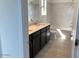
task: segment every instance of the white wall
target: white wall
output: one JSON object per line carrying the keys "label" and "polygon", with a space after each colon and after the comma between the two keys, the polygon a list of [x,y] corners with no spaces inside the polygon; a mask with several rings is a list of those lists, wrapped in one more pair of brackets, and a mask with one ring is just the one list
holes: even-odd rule
{"label": "white wall", "polygon": [[[79,5],[78,7],[79,1],[78,3],[79,0],[75,0],[72,2],[74,2],[73,6],[74,10],[73,8],[74,12],[73,15],[74,13],[73,18],[73,20],[72,25],[73,23],[72,28],[72,34],[75,40],[76,36],[77,25],[78,19],[78,11]],[[78,35],[78,32],[77,33]],[[78,37],[78,36],[77,35],[77,37]]]}
{"label": "white wall", "polygon": [[47,22],[51,24],[51,27],[53,27],[53,23],[52,20],[53,22],[52,15],[52,11],[53,13],[52,7],[52,3],[47,3]]}
{"label": "white wall", "polygon": [[[60,0],[59,1],[57,0],[51,0],[53,1],[49,0],[48,0],[47,9],[47,15],[46,16],[42,16],[41,13],[41,9],[39,5],[28,5],[31,6],[31,9],[30,6],[28,11],[29,11],[29,17],[30,15],[29,20],[30,22],[30,18],[32,18],[34,22],[43,22],[50,23],[53,27],[54,28],[59,28],[63,30],[71,30],[72,28],[72,20],[73,16],[72,3],[71,4],[72,0],[67,1],[69,0],[64,1]],[[41,1],[38,0],[37,2],[36,2],[35,1],[35,0],[33,0],[32,1],[34,1],[35,2],[35,3],[32,4],[34,4]],[[30,2],[31,0],[30,0],[29,0]]]}
{"label": "white wall", "polygon": [[78,3],[78,13],[77,11],[78,15],[77,22],[76,33],[76,37],[79,41],[79,0]]}
{"label": "white wall", "polygon": [[[27,51],[27,54],[26,55],[28,58],[28,48],[25,47],[27,47],[27,45],[26,46],[23,44],[26,42],[27,43],[26,38],[27,40],[27,34],[25,39],[24,38],[24,34],[23,36],[24,29],[21,29],[25,27],[22,26],[22,20],[26,20],[21,18],[23,18],[21,12],[22,11],[21,8],[21,2],[26,0],[21,0],[23,1],[19,0],[0,0],[0,36],[1,40],[0,38],[1,45],[1,49],[0,50],[2,49],[2,57],[8,57],[8,58],[12,57],[10,58],[15,57],[13,58],[17,57],[15,58],[19,57],[18,58],[22,57],[26,57],[25,56],[24,56],[26,52],[26,50],[24,54],[24,50],[26,48]],[[24,25],[28,26],[25,24],[24,24]],[[27,21],[27,16],[26,19]],[[23,7],[22,9],[24,9]],[[24,39],[25,41],[24,43]]]}
{"label": "white wall", "polygon": [[[72,22],[73,11],[72,10],[72,4],[70,3],[49,3],[47,4],[52,6],[48,6],[48,12],[47,10],[48,13],[47,18],[47,22],[48,20],[50,24],[51,22],[52,26],[55,26],[52,28],[58,28],[64,30],[71,30],[73,28],[69,27],[73,25],[71,24]],[[51,13],[52,13],[52,14],[51,15]]]}
{"label": "white wall", "polygon": [[[72,54],[73,52],[72,57],[75,58],[79,58],[79,53],[78,50],[79,50],[78,46],[76,50],[75,44],[75,40],[78,39],[79,41],[79,0],[75,0],[77,1],[73,0],[75,1],[73,8],[74,7],[75,7],[74,12],[74,13],[73,26],[73,34],[72,32],[74,39],[73,51]],[[75,55],[74,56],[74,54],[75,54]]]}

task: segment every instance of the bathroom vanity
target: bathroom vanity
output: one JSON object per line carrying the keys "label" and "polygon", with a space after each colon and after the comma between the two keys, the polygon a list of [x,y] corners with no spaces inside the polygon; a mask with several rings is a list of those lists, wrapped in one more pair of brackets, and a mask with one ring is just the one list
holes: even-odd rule
{"label": "bathroom vanity", "polygon": [[30,49],[29,53],[30,51],[29,55],[30,53],[30,58],[31,58],[35,57],[42,48],[47,44],[50,39],[50,24],[44,23],[40,23],[38,24],[34,24],[29,26],[29,45]]}

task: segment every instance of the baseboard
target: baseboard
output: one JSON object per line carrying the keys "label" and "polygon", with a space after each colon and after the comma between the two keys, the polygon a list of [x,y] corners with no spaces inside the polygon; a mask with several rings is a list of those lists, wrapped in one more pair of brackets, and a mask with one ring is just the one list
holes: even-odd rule
{"label": "baseboard", "polygon": [[62,30],[68,31],[72,31],[72,29],[70,28],[59,28]]}

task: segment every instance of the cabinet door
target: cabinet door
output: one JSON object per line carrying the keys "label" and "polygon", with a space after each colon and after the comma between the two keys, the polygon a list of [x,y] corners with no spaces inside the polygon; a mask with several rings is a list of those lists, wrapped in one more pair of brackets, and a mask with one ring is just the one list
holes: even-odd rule
{"label": "cabinet door", "polygon": [[42,32],[41,35],[41,48],[43,48],[45,46],[46,42],[46,32]]}
{"label": "cabinet door", "polygon": [[47,29],[46,38],[47,36],[47,43],[50,39],[50,26],[48,26]]}
{"label": "cabinet door", "polygon": [[34,57],[33,56],[33,45],[31,40],[29,43],[30,48],[30,52],[29,55],[30,53],[30,58]]}
{"label": "cabinet door", "polygon": [[50,39],[50,30],[47,30],[47,43]]}
{"label": "cabinet door", "polygon": [[39,52],[40,48],[40,36],[35,36],[37,37],[33,39],[33,56],[34,56]]}
{"label": "cabinet door", "polygon": [[33,45],[32,41],[33,43],[32,36],[30,34],[29,39],[29,54],[31,59],[33,56]]}

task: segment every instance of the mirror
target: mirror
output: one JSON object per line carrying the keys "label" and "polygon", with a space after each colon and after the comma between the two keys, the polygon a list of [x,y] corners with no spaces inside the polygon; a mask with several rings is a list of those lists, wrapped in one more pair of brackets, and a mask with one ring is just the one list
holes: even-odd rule
{"label": "mirror", "polygon": [[37,22],[38,22],[40,17],[39,16],[40,12],[39,14],[40,10],[40,6],[39,1],[41,0],[28,0],[28,23],[31,24]]}

